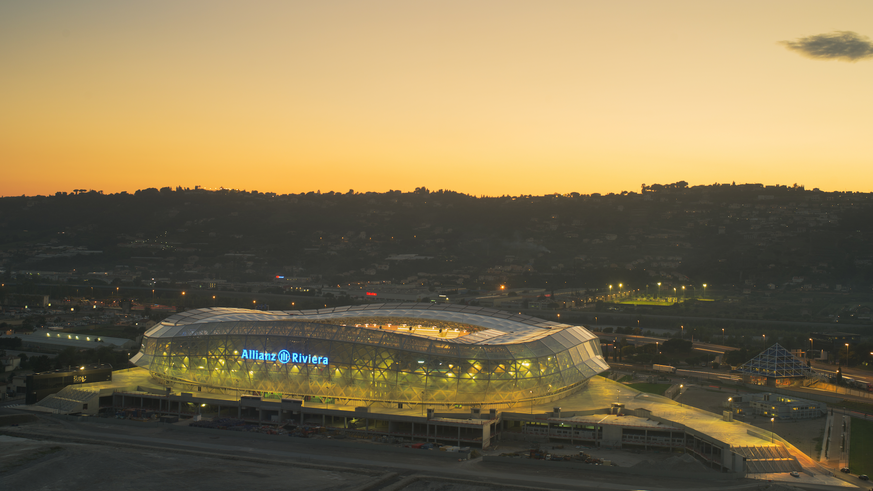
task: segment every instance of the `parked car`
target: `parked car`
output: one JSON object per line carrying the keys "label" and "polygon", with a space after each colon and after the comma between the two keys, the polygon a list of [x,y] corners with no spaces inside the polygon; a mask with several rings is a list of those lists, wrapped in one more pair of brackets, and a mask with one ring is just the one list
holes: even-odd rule
{"label": "parked car", "polygon": [[800,476],[798,472],[797,471],[793,471],[789,474],[793,477],[798,477]]}
{"label": "parked car", "polygon": [[862,480],[867,481],[869,480],[869,478],[866,474],[862,474],[857,477]]}
{"label": "parked car", "polygon": [[844,467],[840,469],[841,472],[846,473],[850,473],[850,469],[848,467]]}

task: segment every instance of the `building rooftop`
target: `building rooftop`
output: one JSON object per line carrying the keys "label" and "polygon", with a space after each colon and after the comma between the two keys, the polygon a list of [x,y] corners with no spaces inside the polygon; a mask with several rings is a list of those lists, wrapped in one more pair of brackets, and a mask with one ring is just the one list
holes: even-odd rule
{"label": "building rooftop", "polygon": [[21,338],[23,343],[39,343],[39,344],[56,346],[60,348],[66,347],[83,348],[97,348],[101,346],[108,346],[114,348],[126,348],[133,345],[134,341],[130,339],[101,336],[95,336],[86,334],[63,332],[59,332],[47,330],[36,330],[33,334],[9,336],[5,337],[17,337]]}

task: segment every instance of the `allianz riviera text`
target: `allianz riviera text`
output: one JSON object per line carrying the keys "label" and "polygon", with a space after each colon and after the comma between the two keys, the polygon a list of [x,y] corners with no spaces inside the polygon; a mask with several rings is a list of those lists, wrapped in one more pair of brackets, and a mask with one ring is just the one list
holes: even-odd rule
{"label": "allianz riviera text", "polygon": [[282,364],[290,363],[298,363],[320,365],[328,365],[329,362],[327,357],[322,357],[310,355],[282,350],[278,352],[262,352],[252,349],[242,350],[240,358],[244,359],[264,361],[276,361]]}

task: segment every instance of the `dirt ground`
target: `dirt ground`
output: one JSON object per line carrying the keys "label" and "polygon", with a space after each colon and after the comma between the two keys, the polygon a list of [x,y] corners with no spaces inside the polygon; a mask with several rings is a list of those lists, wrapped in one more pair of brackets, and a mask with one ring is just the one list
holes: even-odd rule
{"label": "dirt ground", "polygon": [[348,472],[298,468],[291,465],[279,468],[265,464],[235,462],[208,457],[194,457],[187,455],[181,459],[178,455],[124,448],[51,442],[0,436],[0,481],[5,489],[76,490],[82,489],[105,490],[176,489],[229,489],[250,487],[251,480],[256,480],[259,490],[288,489],[291,483],[299,489],[316,490],[339,490],[362,485],[371,480],[371,476]]}

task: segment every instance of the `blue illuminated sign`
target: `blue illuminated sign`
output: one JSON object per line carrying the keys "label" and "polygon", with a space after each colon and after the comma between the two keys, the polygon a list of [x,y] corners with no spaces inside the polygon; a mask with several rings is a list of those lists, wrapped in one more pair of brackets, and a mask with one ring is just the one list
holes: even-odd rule
{"label": "blue illuminated sign", "polygon": [[283,364],[287,363],[291,360],[292,356],[287,350],[283,350],[278,353],[277,358],[279,362]]}
{"label": "blue illuminated sign", "polygon": [[242,351],[240,358],[244,359],[262,361],[271,361],[278,362],[282,364],[293,363],[320,365],[328,365],[329,362],[328,357],[323,357],[293,352],[286,350],[282,350],[278,352],[261,352],[257,350],[248,349]]}

